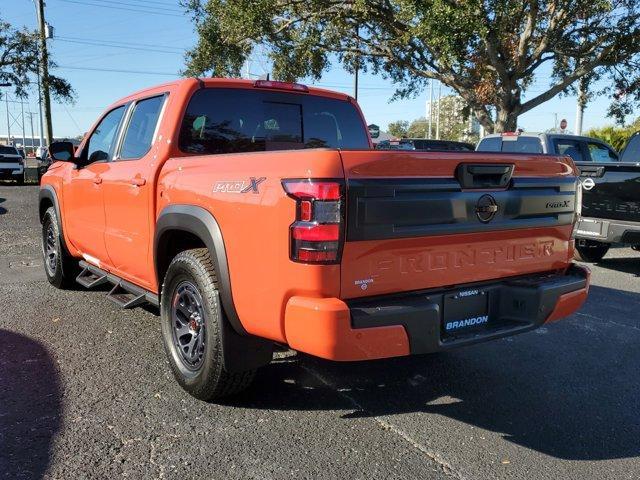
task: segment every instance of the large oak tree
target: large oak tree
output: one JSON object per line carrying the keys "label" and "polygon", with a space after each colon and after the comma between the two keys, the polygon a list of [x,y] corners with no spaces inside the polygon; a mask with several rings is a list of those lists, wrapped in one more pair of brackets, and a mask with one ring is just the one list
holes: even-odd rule
{"label": "large oak tree", "polygon": [[[39,58],[38,51],[38,36],[37,32],[24,29],[18,29],[0,18],[0,83],[10,83],[16,95],[25,98],[30,91],[36,91]],[[49,84],[53,96],[60,101],[68,101],[73,99],[74,92],[69,82],[58,76],[49,74]],[[48,66],[52,69],[56,66],[54,62],[50,61]]]}
{"label": "large oak tree", "polygon": [[[597,94],[607,93],[614,99],[612,112],[622,117],[640,98],[640,2],[636,0],[226,0],[182,0],[193,17],[199,38],[197,44],[187,55],[186,75],[239,76],[243,64],[257,45],[265,46],[271,57],[275,78],[286,80],[305,78],[319,79],[332,62],[339,62],[352,72],[355,66],[386,75],[398,85],[396,97],[410,97],[422,91],[429,80],[438,80],[457,91],[465,100],[478,120],[490,132],[516,129],[517,117],[559,94],[571,92],[580,78],[589,78],[588,86],[600,85]],[[542,92],[538,83],[535,91],[523,97],[544,65],[548,66]]]}

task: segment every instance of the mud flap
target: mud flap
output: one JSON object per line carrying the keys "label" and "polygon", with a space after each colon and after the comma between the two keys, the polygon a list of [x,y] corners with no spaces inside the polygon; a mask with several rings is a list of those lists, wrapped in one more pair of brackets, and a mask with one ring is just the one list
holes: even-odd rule
{"label": "mud flap", "polygon": [[[262,338],[251,335],[240,335],[232,328],[224,313],[221,323],[221,340],[223,352],[223,358],[225,370],[230,373],[233,373],[256,369],[271,362],[273,355],[273,342]],[[220,306],[219,294],[216,290],[217,301]]]}

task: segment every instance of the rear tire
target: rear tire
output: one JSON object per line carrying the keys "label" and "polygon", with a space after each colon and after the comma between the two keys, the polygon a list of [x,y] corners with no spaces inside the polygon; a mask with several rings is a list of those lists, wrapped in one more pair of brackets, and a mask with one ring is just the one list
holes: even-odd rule
{"label": "rear tire", "polygon": [[75,273],[77,273],[77,265],[76,261],[66,250],[62,243],[62,239],[55,207],[49,207],[45,213],[42,222],[42,249],[45,273],[50,284],[57,288],[64,289],[73,286],[75,281]]}
{"label": "rear tire", "polygon": [[171,261],[164,279],[161,296],[161,316],[163,343],[174,376],[183,389],[196,398],[207,401],[236,394],[249,386],[255,375],[255,370],[230,373],[224,368],[222,337],[222,322],[226,321],[218,297],[217,279],[209,251],[205,248],[182,251]]}
{"label": "rear tire", "polygon": [[575,258],[584,262],[595,263],[601,260],[609,250],[610,246],[611,245],[591,240],[585,240],[583,245],[576,245]]}

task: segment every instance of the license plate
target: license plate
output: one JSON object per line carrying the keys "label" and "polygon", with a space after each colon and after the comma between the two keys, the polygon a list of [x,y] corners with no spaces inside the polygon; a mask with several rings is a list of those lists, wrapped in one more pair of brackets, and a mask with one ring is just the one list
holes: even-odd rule
{"label": "license plate", "polygon": [[453,335],[464,332],[486,328],[489,324],[488,301],[488,292],[480,289],[468,289],[445,295],[444,300],[444,306],[442,332],[444,336]]}
{"label": "license plate", "polygon": [[576,233],[588,236],[595,236],[600,237],[605,236],[605,226],[604,222],[599,221],[595,220],[590,220],[582,219],[579,224]]}

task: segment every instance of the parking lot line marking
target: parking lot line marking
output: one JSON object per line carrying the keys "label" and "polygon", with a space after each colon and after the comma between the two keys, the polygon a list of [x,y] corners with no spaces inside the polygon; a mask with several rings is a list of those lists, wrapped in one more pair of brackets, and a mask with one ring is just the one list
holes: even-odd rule
{"label": "parking lot line marking", "polygon": [[[413,438],[397,426],[383,419],[376,415],[372,415],[371,418],[385,430],[394,433],[424,455],[431,461],[436,464],[439,470],[446,475],[461,480],[467,480],[462,474],[454,470],[450,463],[445,460],[438,454]],[[302,364],[302,368],[317,379],[327,387],[333,390],[341,396],[346,399],[357,409],[363,411],[369,411],[364,407],[354,398],[343,390],[345,389],[340,389],[316,371]]]}
{"label": "parking lot line marking", "polygon": [[617,322],[607,319],[600,318],[600,317],[584,313],[576,312],[575,315],[580,316],[586,317],[591,319],[595,319],[605,323],[621,327],[628,328],[634,330],[640,331],[640,327],[625,324]]}

